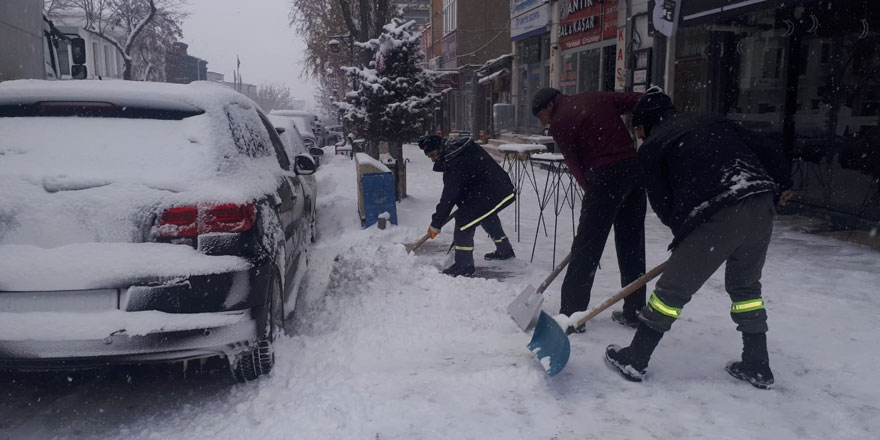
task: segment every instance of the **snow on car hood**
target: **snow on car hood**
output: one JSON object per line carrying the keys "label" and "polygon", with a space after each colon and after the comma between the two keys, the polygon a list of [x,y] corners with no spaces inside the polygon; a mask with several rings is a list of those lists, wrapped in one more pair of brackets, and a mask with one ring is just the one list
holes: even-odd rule
{"label": "snow on car hood", "polygon": [[79,243],[48,249],[30,245],[0,245],[0,291],[34,291],[79,290],[101,288],[126,287],[136,282],[155,278],[163,279],[246,270],[252,265],[238,256],[210,256],[203,254],[188,246],[157,243]]}

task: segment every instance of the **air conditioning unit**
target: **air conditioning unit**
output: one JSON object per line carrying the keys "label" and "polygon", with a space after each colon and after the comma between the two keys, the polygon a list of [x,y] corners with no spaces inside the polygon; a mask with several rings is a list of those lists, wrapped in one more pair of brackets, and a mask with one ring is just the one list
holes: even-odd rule
{"label": "air conditioning unit", "polygon": [[512,104],[499,103],[493,105],[493,129],[494,133],[510,132],[514,131],[515,121],[514,105]]}

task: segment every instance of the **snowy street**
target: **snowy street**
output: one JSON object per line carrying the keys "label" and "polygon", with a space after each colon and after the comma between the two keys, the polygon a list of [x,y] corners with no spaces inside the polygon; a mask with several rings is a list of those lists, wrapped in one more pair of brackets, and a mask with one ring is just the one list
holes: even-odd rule
{"label": "snowy street", "polygon": [[[513,204],[499,215],[518,256],[513,261],[487,262],[481,256],[494,248],[482,229],[476,235],[477,272],[494,276],[487,278],[450,278],[439,272],[451,262],[451,225],[411,256],[403,248],[423,236],[442,188],[442,177],[414,145],[406,145],[408,198],[398,205],[399,226],[361,230],[358,216],[354,162],[328,149],[317,175],[319,237],[311,250],[309,271],[286,336],[277,344],[275,370],[250,384],[234,384],[227,371],[184,374],[181,365],[118,368],[84,372],[3,374],[0,395],[0,440],[11,439],[385,439],[659,439],[682,438],[743,439],[880,439],[880,380],[874,374],[880,361],[877,339],[880,320],[880,255],[876,250],[801,231],[799,218],[778,217],[762,280],[769,317],[768,347],[777,388],[763,392],[731,377],[723,369],[727,361],[739,359],[742,340],[729,316],[730,300],[724,290],[722,270],[715,274],[684,309],[682,317],[660,343],[643,383],[629,383],[607,367],[601,357],[607,344],[629,344],[633,331],[610,320],[610,309],[586,324],[587,332],[570,336],[573,354],[564,372],[550,378],[526,346],[532,334],[522,332],[506,313],[506,306],[529,284],[537,286],[552,269],[553,215],[549,208],[548,237],[540,230],[533,264],[529,262],[538,216],[535,190],[527,183],[520,198],[520,242],[516,241]],[[620,290],[613,238],[609,240],[593,287],[592,306]],[[665,260],[671,234],[650,211],[645,225],[649,268]],[[558,216],[556,262],[564,256],[572,237],[571,210]],[[560,276],[545,293],[544,311],[558,314]],[[547,172],[536,170],[539,191]]]}

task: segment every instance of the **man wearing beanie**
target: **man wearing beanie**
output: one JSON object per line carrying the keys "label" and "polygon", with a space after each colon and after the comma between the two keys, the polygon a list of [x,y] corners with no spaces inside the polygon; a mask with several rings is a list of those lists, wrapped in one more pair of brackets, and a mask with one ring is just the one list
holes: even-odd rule
{"label": "man wearing beanie", "polygon": [[[642,94],[634,93],[589,92],[568,96],[552,88],[538,90],[533,99],[532,111],[544,125],[550,124],[550,134],[559,146],[570,172],[584,191],[580,220],[571,248],[572,258],[562,285],[560,314],[568,315],[588,309],[595,274],[610,231],[613,226],[621,283],[623,287],[645,273],[645,241],[644,222],[647,202],[633,140],[620,116],[632,110]],[[625,299],[622,311],[612,312],[612,319],[631,328],[638,325],[637,313],[645,304],[645,289],[641,288]]]}
{"label": "man wearing beanie", "polygon": [[513,184],[504,169],[469,137],[446,142],[439,136],[430,136],[419,139],[419,146],[434,163],[433,171],[442,172],[444,185],[441,197],[428,228],[430,239],[436,238],[454,206],[458,206],[453,237],[455,249],[454,263],[442,272],[451,276],[471,276],[475,271],[473,254],[475,229],[478,224],[486,231],[495,244],[496,250],[483,256],[487,260],[505,260],[515,257],[513,248],[503,229],[497,213],[514,201],[515,196]]}
{"label": "man wearing beanie", "polygon": [[731,317],[742,334],[743,350],[741,361],[728,364],[727,372],[762,389],[770,389],[775,381],[769,365],[766,341],[767,321],[760,281],[775,214],[774,202],[785,204],[791,195],[790,165],[779,145],[726,119],[705,115],[677,113],[669,97],[658,88],[651,88],[633,109],[633,122],[639,138],[646,139],[637,153],[646,171],[648,197],[656,214],[672,231],[671,255],[650,299],[639,315],[640,323],[630,346],[623,348],[616,345],[607,346],[605,357],[607,362],[629,380],[641,381],[653,352],[663,335],[677,319],[692,296],[721,265],[725,262],[725,287],[732,300]]}

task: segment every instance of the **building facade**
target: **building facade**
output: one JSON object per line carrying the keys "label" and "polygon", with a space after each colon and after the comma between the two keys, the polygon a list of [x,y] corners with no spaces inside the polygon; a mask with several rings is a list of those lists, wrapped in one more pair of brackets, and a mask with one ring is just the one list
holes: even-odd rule
{"label": "building facade", "polygon": [[4,0],[0,5],[0,37],[4,41],[0,48],[0,81],[17,79],[34,78],[43,79],[46,75],[46,67],[43,29],[44,25],[42,13],[42,0]]}
{"label": "building facade", "polygon": [[166,54],[165,65],[165,74],[166,82],[173,83],[187,84],[194,81],[207,80],[208,76],[207,66],[208,62],[202,59],[188,54],[188,45],[181,42],[175,42],[171,51]]}
{"label": "building facade", "polygon": [[677,33],[667,46],[672,62],[668,84],[678,108],[717,113],[777,139],[795,160],[796,205],[821,213],[838,224],[853,226],[880,221],[880,112],[880,8],[871,0],[757,1],[690,0],[682,3]]}

